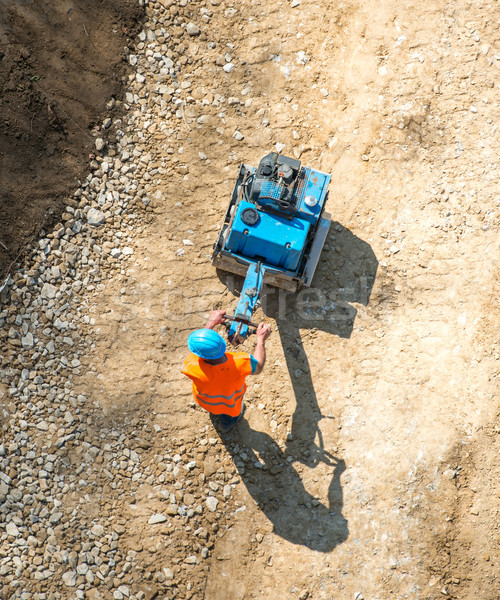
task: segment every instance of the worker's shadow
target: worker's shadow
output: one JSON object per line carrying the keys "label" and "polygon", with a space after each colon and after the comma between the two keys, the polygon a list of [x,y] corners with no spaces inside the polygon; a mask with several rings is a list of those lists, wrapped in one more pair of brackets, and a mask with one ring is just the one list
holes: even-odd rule
{"label": "worker's shadow", "polygon": [[[375,278],[378,262],[370,246],[337,223],[333,222],[311,287],[294,294],[266,286],[261,293],[262,310],[276,322],[296,402],[291,427],[284,452],[268,434],[252,430],[245,421],[239,424],[237,433],[223,440],[238,466],[241,455],[234,451],[235,440],[244,445],[244,452],[250,455],[248,464],[258,463],[259,456],[266,469],[251,467],[242,471],[242,477],[249,491],[259,506],[273,523],[275,533],[290,541],[319,551],[328,552],[348,538],[348,523],[342,515],[343,496],[340,478],[346,467],[344,460],[333,456],[325,448],[335,446],[335,439],[324,440],[319,422],[323,419],[312,380],[307,356],[302,343],[301,334],[305,330],[321,330],[339,337],[350,338],[357,312],[350,302],[368,305]],[[321,462],[333,468],[327,504],[322,504],[306,490],[293,462],[300,462],[313,469]],[[239,294],[244,279],[220,271],[219,276],[233,293]]]}
{"label": "worker's shadow", "polygon": [[328,491],[328,501],[326,505],[306,490],[297,469],[286,459],[290,457],[288,452],[281,449],[273,438],[266,433],[251,429],[247,421],[242,419],[234,432],[221,436],[222,441],[231,455],[248,491],[262,511],[272,523],[275,534],[293,543],[301,545],[320,552],[328,552],[347,539],[348,533],[347,520],[342,516],[343,498],[340,478],[345,469],[345,462],[323,451],[323,460],[333,467],[333,474]]}

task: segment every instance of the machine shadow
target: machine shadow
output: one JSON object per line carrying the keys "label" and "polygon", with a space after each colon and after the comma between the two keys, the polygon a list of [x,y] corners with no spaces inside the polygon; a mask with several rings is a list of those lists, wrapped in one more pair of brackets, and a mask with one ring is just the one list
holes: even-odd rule
{"label": "machine shadow", "polygon": [[[379,263],[371,247],[338,223],[333,222],[325,244],[312,286],[295,294],[265,285],[261,294],[261,304],[264,314],[275,320],[294,393],[296,405],[284,452],[268,434],[251,430],[245,421],[238,426],[243,443],[251,448],[253,463],[259,455],[267,465],[265,454],[274,456],[270,463],[279,462],[283,465],[277,473],[273,474],[273,467],[252,474],[242,473],[242,477],[249,491],[265,514],[271,519],[277,534],[293,542],[327,553],[349,536],[347,522],[341,514],[343,499],[340,477],[345,468],[344,460],[332,456],[326,449],[319,422],[324,418],[321,413],[302,339],[320,330],[338,337],[349,338],[352,333],[357,312],[351,303],[368,305]],[[322,505],[306,491],[297,471],[285,460],[289,457],[313,469],[320,463],[334,467],[328,493],[328,506]],[[237,295],[241,289],[244,278],[219,271],[219,276],[229,290]],[[232,444],[225,442],[230,453]],[[326,446],[333,444],[327,440]]]}

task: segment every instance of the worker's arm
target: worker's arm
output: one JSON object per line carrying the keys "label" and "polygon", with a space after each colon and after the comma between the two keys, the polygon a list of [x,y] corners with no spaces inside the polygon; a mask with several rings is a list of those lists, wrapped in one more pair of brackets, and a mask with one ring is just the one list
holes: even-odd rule
{"label": "worker's arm", "polygon": [[258,327],[256,332],[257,338],[257,344],[253,356],[257,362],[257,366],[253,374],[257,375],[262,372],[265,364],[266,358],[265,347],[265,343],[271,332],[270,326],[261,322]]}
{"label": "worker's arm", "polygon": [[209,318],[205,326],[205,328],[209,329],[213,329],[216,325],[221,324],[224,322],[224,318],[225,310],[214,310],[216,311],[211,311]]}

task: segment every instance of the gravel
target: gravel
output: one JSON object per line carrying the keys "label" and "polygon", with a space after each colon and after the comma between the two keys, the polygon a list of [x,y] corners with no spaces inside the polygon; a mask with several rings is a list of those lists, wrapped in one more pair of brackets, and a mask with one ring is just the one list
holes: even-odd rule
{"label": "gravel", "polygon": [[[89,308],[117,277],[127,277],[129,263],[136,253],[135,241],[139,228],[147,227],[157,203],[153,181],[167,176],[166,157],[171,151],[157,151],[150,142],[157,126],[163,131],[183,126],[185,119],[202,127],[209,120],[183,101],[193,81],[174,81],[170,71],[180,66],[189,73],[181,41],[204,35],[199,26],[183,15],[191,14],[188,2],[176,4],[176,43],[166,45],[165,29],[171,16],[161,3],[149,2],[149,18],[127,63],[136,71],[129,77],[123,103],[114,99],[107,104],[107,110],[121,110],[110,119],[107,115],[93,142],[98,155],[90,157],[89,173],[70,198],[58,224],[42,238],[30,257],[12,273],[0,293],[0,333],[2,337],[1,382],[7,393],[0,407],[4,429],[0,445],[0,598],[53,600],[70,597],[87,598],[90,591],[102,586],[116,599],[142,600],[156,596],[162,597],[183,585],[201,586],[205,576],[203,563],[211,557],[216,540],[223,535],[230,513],[235,511],[233,490],[238,478],[232,463],[215,439],[205,439],[206,428],[197,440],[168,440],[155,449],[155,437],[162,435],[162,428],[150,428],[147,420],[118,427],[104,415],[94,394],[83,394],[77,389],[80,375],[97,377],[97,369],[92,364],[92,353],[100,334]],[[137,508],[135,494],[150,489],[152,510],[143,516]],[[152,101],[154,114],[144,110],[146,94]],[[228,74],[235,66],[236,58],[222,66]],[[187,238],[182,242],[188,253],[193,242]],[[152,553],[161,545],[165,551],[157,557]],[[206,106],[200,96],[199,110]]]}

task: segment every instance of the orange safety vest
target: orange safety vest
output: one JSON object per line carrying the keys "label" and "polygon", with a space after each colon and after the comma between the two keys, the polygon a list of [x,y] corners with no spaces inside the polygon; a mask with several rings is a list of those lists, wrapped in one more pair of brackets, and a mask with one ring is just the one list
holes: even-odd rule
{"label": "orange safety vest", "polygon": [[192,353],[188,357],[184,362],[182,369],[182,373],[188,376],[193,382],[193,394],[196,401],[201,407],[214,414],[225,414],[233,417],[240,415],[242,399],[246,390],[245,378],[253,372],[249,353],[239,353],[225,352],[227,360],[223,363],[214,366]]}

